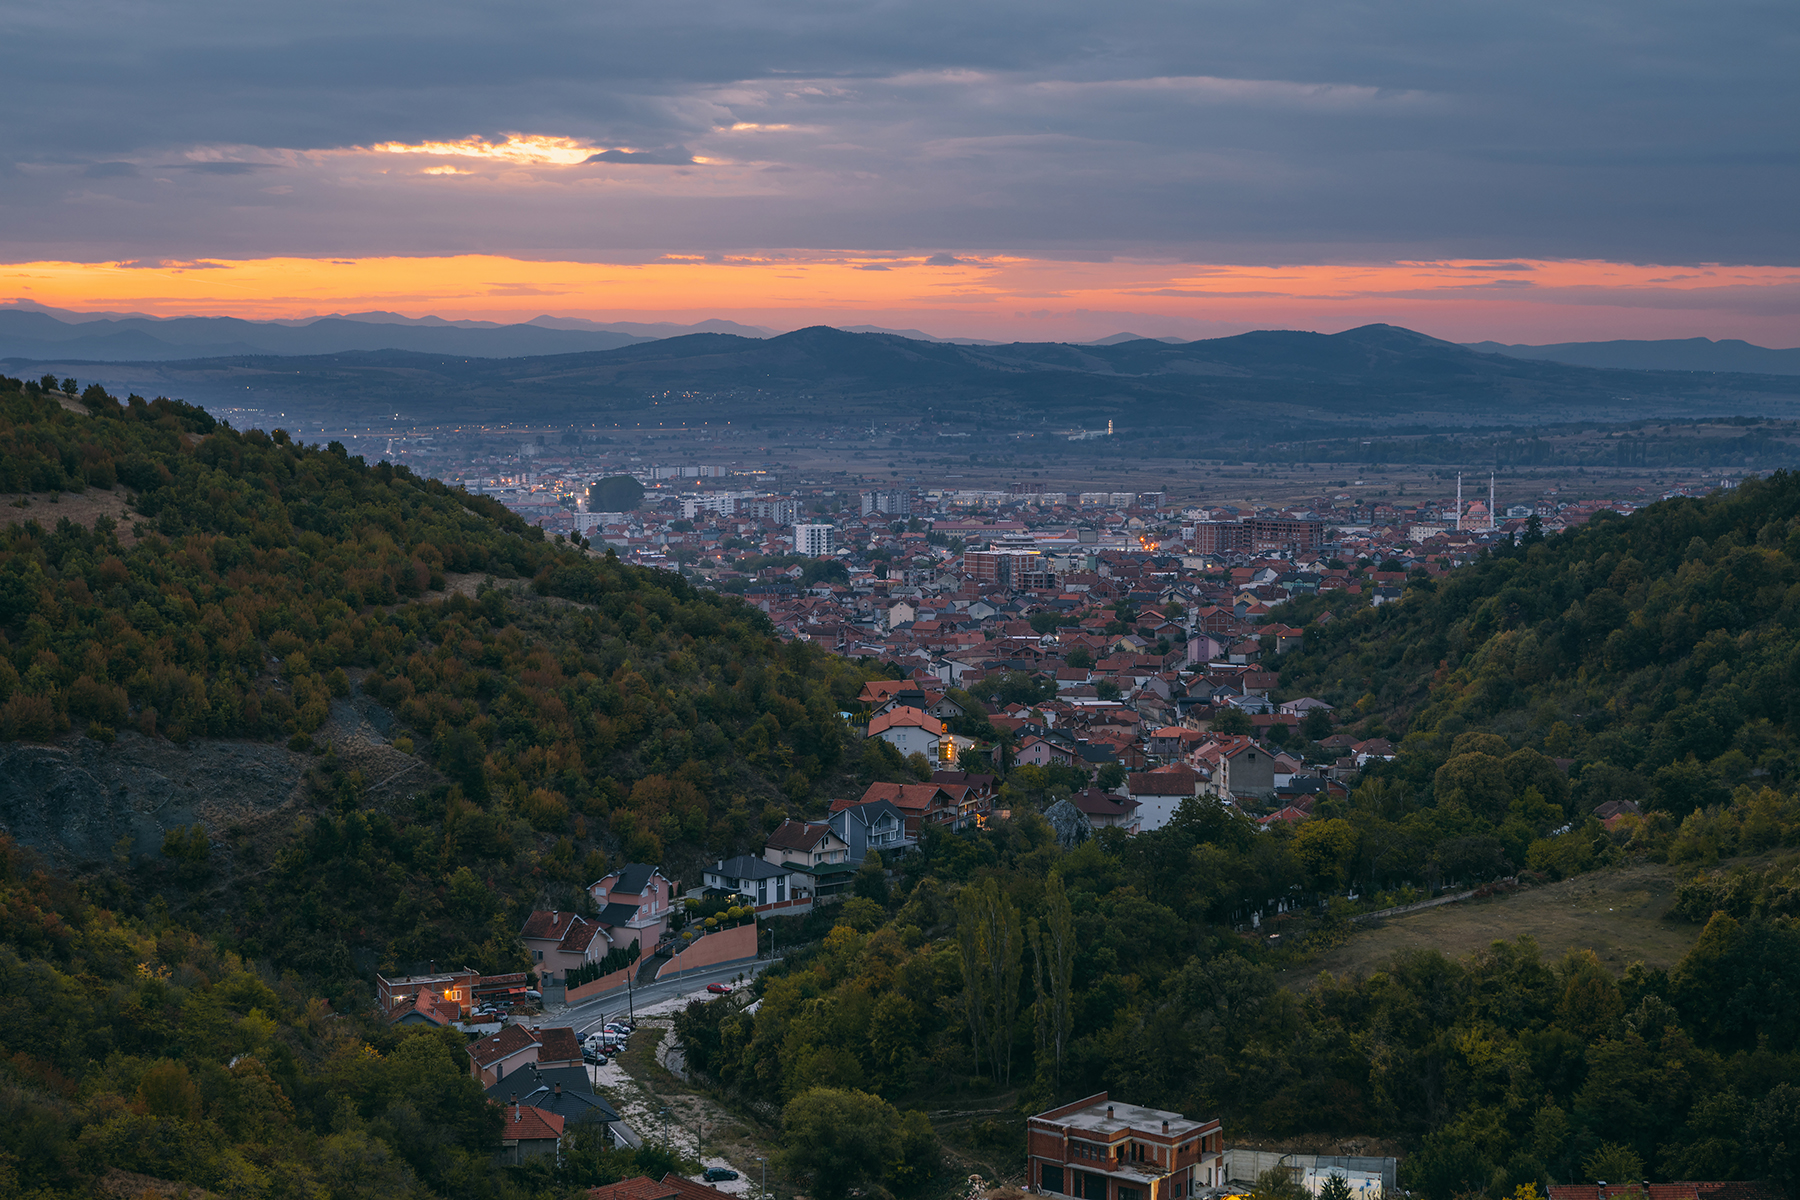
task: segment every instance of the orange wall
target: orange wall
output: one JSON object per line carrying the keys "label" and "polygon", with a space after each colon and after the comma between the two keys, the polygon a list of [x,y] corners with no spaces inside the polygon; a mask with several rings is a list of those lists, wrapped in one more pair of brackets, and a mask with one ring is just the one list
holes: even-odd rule
{"label": "orange wall", "polygon": [[574,989],[569,989],[565,995],[565,1004],[575,1004],[606,992],[625,987],[630,976],[639,966],[634,963],[626,968],[600,977]]}
{"label": "orange wall", "polygon": [[759,926],[754,922],[697,938],[683,951],[666,962],[658,972],[657,978],[661,979],[701,967],[753,958],[758,954]]}

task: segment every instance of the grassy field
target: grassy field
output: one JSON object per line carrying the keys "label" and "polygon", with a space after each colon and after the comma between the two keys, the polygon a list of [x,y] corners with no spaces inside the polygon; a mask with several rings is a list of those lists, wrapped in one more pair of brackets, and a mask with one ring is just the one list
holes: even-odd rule
{"label": "grassy field", "polygon": [[1591,949],[1610,970],[1620,974],[1634,961],[1671,969],[1700,936],[1700,924],[1664,920],[1683,870],[1667,866],[1643,863],[1597,871],[1517,893],[1441,906],[1357,928],[1348,941],[1282,973],[1282,983],[1303,988],[1322,971],[1338,976],[1372,972],[1402,950],[1433,949],[1458,959],[1500,940],[1510,940],[1527,933],[1536,938],[1547,960],[1559,959],[1571,949]]}

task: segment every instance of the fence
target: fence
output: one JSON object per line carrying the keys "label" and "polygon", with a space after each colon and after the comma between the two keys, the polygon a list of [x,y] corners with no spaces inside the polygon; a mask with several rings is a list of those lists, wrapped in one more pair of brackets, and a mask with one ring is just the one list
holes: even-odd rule
{"label": "fence", "polygon": [[1262,1172],[1279,1167],[1297,1172],[1300,1178],[1339,1172],[1351,1177],[1358,1175],[1378,1176],[1385,1189],[1397,1188],[1397,1159],[1389,1157],[1345,1156],[1319,1155],[1227,1148],[1223,1154],[1226,1180],[1233,1182],[1254,1183]]}

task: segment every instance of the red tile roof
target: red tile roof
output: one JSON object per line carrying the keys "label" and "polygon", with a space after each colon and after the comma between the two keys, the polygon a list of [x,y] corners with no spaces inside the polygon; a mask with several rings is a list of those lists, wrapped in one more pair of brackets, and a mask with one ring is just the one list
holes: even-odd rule
{"label": "red tile roof", "polygon": [[869,735],[874,736],[890,728],[897,727],[919,727],[932,734],[941,735],[944,729],[942,722],[922,711],[906,707],[898,707],[876,717],[870,722]]}
{"label": "red tile roof", "polygon": [[665,1182],[657,1182],[643,1175],[611,1184],[588,1189],[589,1200],[671,1200],[682,1193]]}
{"label": "red tile roof", "polygon": [[502,1139],[506,1141],[558,1140],[562,1136],[565,1122],[562,1116],[527,1106],[513,1104],[506,1107]]}
{"label": "red tile roof", "polygon": [[569,1027],[550,1027],[531,1031],[540,1045],[538,1059],[539,1065],[563,1062],[580,1063],[582,1058],[581,1048],[574,1029]]}
{"label": "red tile roof", "polygon": [[499,1034],[481,1038],[469,1045],[466,1049],[478,1068],[485,1068],[528,1049],[536,1049],[537,1041],[526,1028],[515,1025],[508,1025]]}
{"label": "red tile roof", "polygon": [[1682,1181],[1657,1184],[1586,1184],[1552,1185],[1549,1192],[1550,1200],[1620,1200],[1635,1195],[1651,1200],[1781,1200],[1783,1194],[1780,1189],[1766,1183],[1725,1181]]}

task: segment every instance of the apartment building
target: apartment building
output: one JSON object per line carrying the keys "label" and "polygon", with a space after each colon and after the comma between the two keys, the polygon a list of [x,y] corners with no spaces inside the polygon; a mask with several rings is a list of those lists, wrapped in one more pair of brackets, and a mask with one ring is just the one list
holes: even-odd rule
{"label": "apartment building", "polygon": [[810,557],[827,557],[832,554],[835,528],[828,524],[797,524],[793,527],[795,554]]}
{"label": "apartment building", "polygon": [[1197,1122],[1178,1113],[1115,1102],[1104,1092],[1027,1119],[1028,1185],[1037,1193],[1080,1200],[1184,1200],[1223,1182],[1221,1125],[1217,1118]]}

